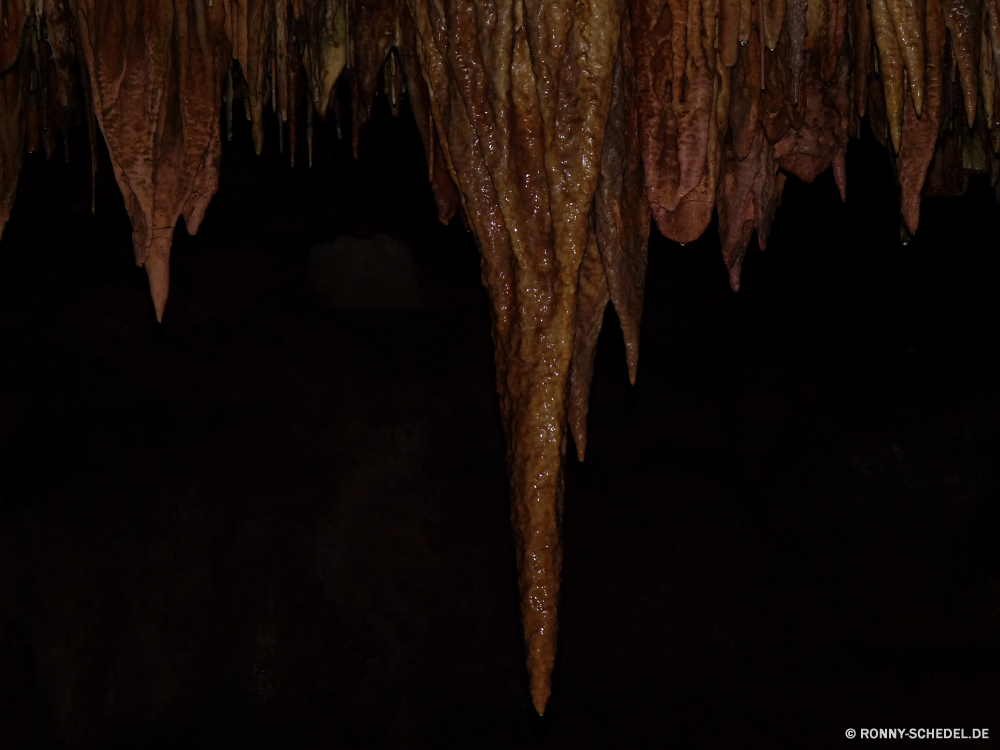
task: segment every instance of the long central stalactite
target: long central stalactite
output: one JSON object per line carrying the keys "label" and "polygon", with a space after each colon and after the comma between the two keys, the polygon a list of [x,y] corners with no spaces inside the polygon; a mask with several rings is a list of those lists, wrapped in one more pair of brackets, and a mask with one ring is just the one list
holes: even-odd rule
{"label": "long central stalactite", "polygon": [[846,147],[865,120],[888,151],[898,179],[903,240],[918,228],[921,196],[962,194],[972,174],[1000,175],[1000,128],[995,104],[1000,96],[1000,7],[997,0],[242,0],[0,0],[0,236],[11,212],[24,153],[68,151],[68,131],[82,122],[90,136],[92,169],[96,169],[95,138],[103,135],[132,226],[136,262],[146,269],[157,318],[162,319],[168,298],[170,247],[178,217],[195,233],[218,186],[222,143],[240,113],[250,121],[255,150],[264,148],[264,117],[275,117],[280,148],[294,165],[303,147],[311,164],[314,121],[332,118],[339,135],[348,124],[355,156],[377,93],[383,91],[395,115],[406,96],[424,146],[429,180],[442,223],[459,216],[477,240],[492,311],[498,391],[506,440],[528,672],[535,709],[545,712],[556,651],[561,564],[562,468],[570,435],[582,461],[595,348],[608,301],[620,319],[630,379],[636,381],[650,219],[667,238],[686,244],[702,236],[717,211],[723,258],[733,290],[739,289],[742,260],[754,234],[763,250],[788,174],[810,182],[831,167],[842,199],[847,200]]}

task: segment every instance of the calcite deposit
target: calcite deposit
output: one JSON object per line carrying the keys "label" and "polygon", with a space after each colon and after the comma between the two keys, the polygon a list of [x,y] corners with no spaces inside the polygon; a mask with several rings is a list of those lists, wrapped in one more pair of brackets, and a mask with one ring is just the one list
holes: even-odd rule
{"label": "calcite deposit", "polygon": [[648,237],[652,220],[665,237],[684,244],[700,237],[717,217],[722,253],[732,289],[739,290],[742,261],[754,235],[763,250],[789,174],[807,182],[831,168],[842,199],[847,200],[846,149],[866,126],[891,153],[900,191],[901,220],[907,233],[918,230],[921,196],[963,193],[971,173],[999,176],[1000,10],[997,0],[462,0],[0,0],[0,235],[9,217],[26,151],[69,157],[67,133],[78,124],[88,129],[93,170],[97,134],[104,138],[132,226],[136,262],[146,270],[157,319],[167,310],[171,240],[179,217],[195,233],[219,184],[221,144],[237,115],[251,120],[254,148],[261,153],[266,132],[277,132],[278,148],[294,167],[303,147],[309,165],[316,120],[350,132],[355,153],[376,97],[384,94],[394,115],[407,100],[425,150],[428,179],[442,223],[458,215],[476,239],[492,307],[497,383],[507,450],[528,674],[535,709],[544,713],[555,659],[562,555],[563,465],[570,436],[581,461],[587,445],[587,413],[595,350],[608,301],[620,320],[631,381],[637,372]]}

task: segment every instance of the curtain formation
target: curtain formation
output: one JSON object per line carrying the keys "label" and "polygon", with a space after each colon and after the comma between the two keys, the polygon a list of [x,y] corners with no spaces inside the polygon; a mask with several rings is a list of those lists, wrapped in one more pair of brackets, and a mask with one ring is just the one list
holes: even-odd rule
{"label": "curtain formation", "polygon": [[723,257],[733,290],[738,290],[743,256],[754,233],[763,249],[788,173],[810,182],[830,167],[845,200],[847,139],[859,136],[863,117],[891,155],[900,190],[904,232],[917,231],[921,196],[963,194],[972,173],[1000,174],[999,98],[1000,0],[64,0],[0,0],[0,235],[10,215],[24,152],[69,153],[69,130],[82,121],[88,129],[92,171],[96,169],[96,136],[103,134],[132,225],[136,263],[146,268],[157,318],[162,319],[169,290],[169,255],[178,217],[195,233],[218,186],[222,137],[230,137],[235,106],[251,122],[254,148],[262,152],[265,116],[276,118],[279,147],[293,165],[303,147],[311,165],[314,118],[349,125],[355,151],[379,89],[396,115],[406,95],[424,145],[429,181],[442,223],[458,214],[477,240],[492,311],[498,390],[506,438],[528,672],[535,709],[544,713],[555,655],[561,563],[562,465],[570,433],[582,461],[596,341],[609,300],[621,320],[630,379],[635,383],[650,218],[667,238],[686,244],[703,234],[717,209]]}

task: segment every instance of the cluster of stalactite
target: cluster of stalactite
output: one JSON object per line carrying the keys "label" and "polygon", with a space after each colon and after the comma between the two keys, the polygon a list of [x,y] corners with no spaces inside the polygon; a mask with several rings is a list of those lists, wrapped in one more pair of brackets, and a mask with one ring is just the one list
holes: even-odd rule
{"label": "cluster of stalactite", "polygon": [[635,382],[650,218],[666,237],[685,244],[701,236],[717,210],[723,257],[734,291],[739,288],[742,259],[754,232],[763,249],[788,174],[810,182],[830,167],[844,200],[848,136],[859,136],[863,117],[890,154],[900,188],[904,233],[917,231],[921,196],[964,193],[970,173],[998,175],[1000,26],[997,0],[78,0],[0,0],[0,233],[9,217],[24,152],[68,153],[68,132],[82,121],[90,133],[92,169],[96,169],[94,139],[102,132],[132,225],[136,261],[146,269],[158,319],[168,295],[170,241],[179,216],[194,234],[218,185],[222,137],[231,137],[234,105],[251,121],[255,150],[262,151],[265,117],[275,117],[280,148],[293,165],[303,147],[311,164],[313,119],[333,119],[339,134],[348,115],[355,153],[378,91],[384,91],[395,114],[406,96],[424,144],[428,173],[441,221],[448,223],[458,212],[477,240],[493,315],[498,389],[506,437],[528,668],[535,707],[544,711],[554,662],[561,564],[562,466],[569,434],[584,458],[588,396],[595,350],[606,304],[613,303],[623,330],[630,378]]}

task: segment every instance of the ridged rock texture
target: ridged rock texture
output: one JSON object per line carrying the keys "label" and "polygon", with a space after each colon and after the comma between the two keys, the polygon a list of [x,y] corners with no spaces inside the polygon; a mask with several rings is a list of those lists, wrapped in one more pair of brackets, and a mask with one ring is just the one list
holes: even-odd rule
{"label": "ridged rock texture", "polygon": [[667,238],[686,244],[703,234],[717,211],[723,259],[733,290],[739,290],[741,262],[754,234],[763,250],[788,174],[810,182],[830,167],[843,200],[847,200],[846,147],[866,118],[876,138],[888,149],[898,178],[903,238],[918,229],[921,196],[962,194],[972,173],[1000,176],[1000,78],[1000,0],[118,0],[0,0],[0,236],[9,217],[25,152],[68,153],[68,132],[82,122],[90,136],[92,169],[96,169],[95,138],[103,134],[132,225],[136,263],[145,267],[158,320],[167,306],[171,241],[178,217],[195,233],[219,184],[221,138],[230,135],[235,102],[252,125],[254,147],[262,152],[265,117],[276,117],[279,145],[294,167],[302,131],[310,165],[314,119],[331,119],[338,132],[348,123],[341,104],[348,101],[354,153],[376,97],[382,91],[395,115],[406,96],[425,149],[428,178],[442,223],[458,215],[478,243],[492,308],[498,391],[506,439],[528,673],[535,710],[545,712],[556,651],[561,564],[562,470],[569,437],[584,460],[588,401],[596,345],[608,301],[621,321],[630,379],[635,383],[650,220]]}

